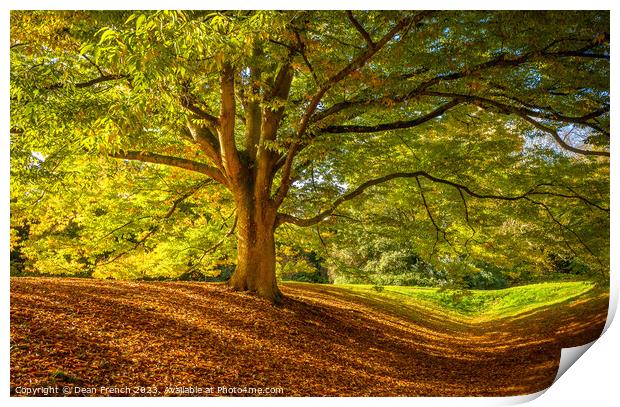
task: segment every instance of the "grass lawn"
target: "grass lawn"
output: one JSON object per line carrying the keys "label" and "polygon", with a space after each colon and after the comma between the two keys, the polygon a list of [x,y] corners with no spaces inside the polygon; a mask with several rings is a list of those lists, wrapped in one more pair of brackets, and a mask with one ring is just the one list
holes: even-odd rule
{"label": "grass lawn", "polygon": [[384,299],[403,306],[404,310],[408,307],[423,308],[432,313],[446,313],[453,317],[472,323],[489,321],[514,316],[547,306],[563,302],[581,295],[594,288],[594,284],[589,282],[553,282],[527,285],[498,290],[471,290],[467,291],[443,290],[436,288],[411,287],[407,286],[385,286],[378,290],[371,285],[337,285],[353,294]]}

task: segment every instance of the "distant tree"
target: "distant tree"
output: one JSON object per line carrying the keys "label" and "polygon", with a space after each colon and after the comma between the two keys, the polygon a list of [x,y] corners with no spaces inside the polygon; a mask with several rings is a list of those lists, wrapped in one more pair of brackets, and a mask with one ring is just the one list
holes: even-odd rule
{"label": "distant tree", "polygon": [[[196,174],[185,177],[168,213],[159,214],[147,229],[122,240],[116,233],[103,237],[139,246],[160,227],[175,228],[181,237],[191,225],[166,223],[187,198],[234,206],[234,219],[218,224],[236,227],[236,269],[228,284],[235,289],[252,291],[273,302],[282,297],[276,282],[275,230],[283,225],[313,226],[337,216],[345,203],[372,192],[411,188],[418,208],[427,218],[421,229],[432,244],[431,254],[438,255],[440,246],[458,253],[468,247],[465,230],[483,228],[473,218],[527,219],[535,226],[552,224],[567,250],[585,252],[605,269],[608,234],[609,83],[609,13],[586,11],[527,12],[335,11],[268,11],[48,12],[16,11],[11,13],[11,143],[13,197],[27,205],[41,192],[67,202],[70,194],[91,195],[90,206],[102,195],[102,213],[116,199],[119,206],[127,205],[130,194],[114,197],[113,184],[97,186],[97,179],[113,167],[135,193],[145,188],[144,174],[178,178],[178,168]],[[176,168],[161,170],[129,165],[129,160]],[[214,225],[201,217],[199,207],[192,207],[196,226]],[[76,228],[90,221],[75,208]],[[509,233],[507,223],[502,230],[484,229],[486,235]],[[72,260],[91,255],[71,256],[84,247],[66,248]],[[67,183],[85,187],[63,189],[59,177]],[[137,222],[135,214],[125,213],[126,223]],[[99,261],[119,255],[101,251]],[[461,224],[452,230],[458,208]],[[512,226],[518,235],[522,226],[517,219]],[[217,187],[227,191],[212,200]],[[116,167],[104,158],[122,160]],[[474,215],[471,202],[484,213]],[[448,218],[439,210],[449,205]],[[517,243],[527,249],[528,240]]]}

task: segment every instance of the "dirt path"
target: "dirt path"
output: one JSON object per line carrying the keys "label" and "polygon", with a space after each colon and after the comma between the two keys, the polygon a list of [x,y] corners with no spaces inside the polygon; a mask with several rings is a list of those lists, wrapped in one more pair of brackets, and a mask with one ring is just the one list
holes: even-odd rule
{"label": "dirt path", "polygon": [[605,322],[608,297],[603,293],[585,295],[551,308],[541,309],[528,315],[475,326],[429,317],[406,318],[394,304],[381,304],[352,296],[334,287],[287,284],[282,288],[287,297],[282,306],[274,307],[252,296],[231,292],[223,285],[196,283],[144,283],[72,279],[14,278],[11,282],[11,385],[13,394],[18,386],[120,387],[157,386],[161,394],[167,386],[282,388],[285,396],[412,396],[515,395],[536,392],[549,386],[556,374],[561,346],[577,346],[598,338]]}

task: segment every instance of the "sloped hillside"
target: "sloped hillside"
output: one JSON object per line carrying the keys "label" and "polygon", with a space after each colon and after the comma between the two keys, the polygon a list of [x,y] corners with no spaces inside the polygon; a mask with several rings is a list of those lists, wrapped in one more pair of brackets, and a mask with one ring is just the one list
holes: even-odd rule
{"label": "sloped hillside", "polygon": [[442,302],[393,289],[379,292],[366,288],[287,283],[282,287],[287,299],[278,307],[249,295],[233,292],[221,284],[181,282],[135,282],[56,278],[12,278],[11,283],[11,389],[40,386],[66,386],[73,395],[73,389],[130,388],[134,394],[174,394],[180,387],[213,389],[212,395],[245,394],[220,389],[253,389],[288,396],[314,396],[515,395],[535,392],[549,386],[556,373],[561,346],[575,346],[597,339],[606,320],[608,294],[596,288],[569,289],[552,303],[522,304],[523,312],[515,311],[514,300],[490,301],[501,309],[508,307],[511,312],[475,320],[470,315],[443,307]]}

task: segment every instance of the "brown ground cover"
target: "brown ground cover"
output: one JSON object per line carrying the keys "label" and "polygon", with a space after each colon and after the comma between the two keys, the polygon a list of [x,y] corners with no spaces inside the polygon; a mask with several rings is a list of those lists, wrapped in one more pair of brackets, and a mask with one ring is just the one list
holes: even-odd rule
{"label": "brown ground cover", "polygon": [[273,306],[252,296],[231,291],[221,284],[182,282],[132,282],[58,278],[12,278],[11,286],[11,393],[18,387],[55,386],[81,387],[130,387],[136,396],[139,385],[147,390],[156,385],[161,396],[167,386],[193,386],[208,388],[228,387],[255,388],[278,387],[284,396],[502,396],[532,393],[548,387],[555,377],[561,348],[584,344],[598,338],[606,319],[608,296],[602,292],[590,293],[551,307],[544,308],[516,317],[475,325],[401,309],[393,304],[354,295],[332,286],[300,284],[282,284],[286,298],[281,306]]}

